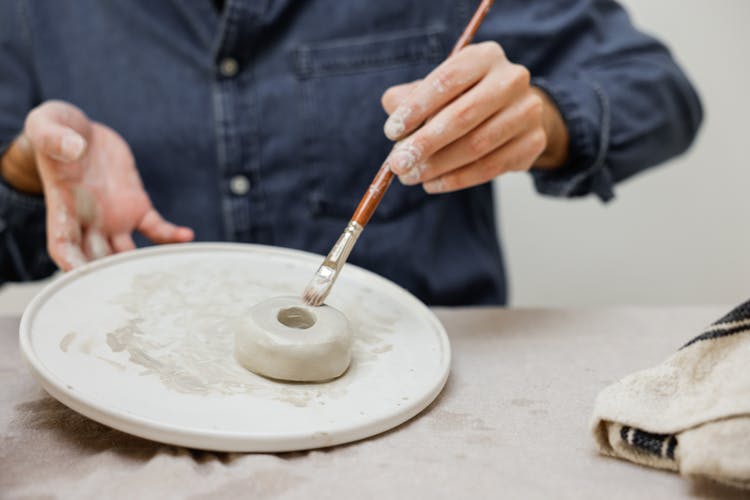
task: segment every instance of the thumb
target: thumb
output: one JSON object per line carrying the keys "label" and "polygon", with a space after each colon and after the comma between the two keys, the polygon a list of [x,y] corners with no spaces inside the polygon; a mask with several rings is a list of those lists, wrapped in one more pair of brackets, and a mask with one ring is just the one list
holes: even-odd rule
{"label": "thumb", "polygon": [[384,93],[381,99],[381,102],[384,109],[389,115],[407,98],[420,82],[422,80],[417,80],[412,82],[393,86],[387,89]]}
{"label": "thumb", "polygon": [[167,221],[153,208],[149,209],[139,223],[136,229],[156,244],[177,243],[182,243],[194,240],[194,232],[190,228],[175,225]]}
{"label": "thumb", "polygon": [[60,162],[69,163],[78,160],[84,153],[87,144],[86,137],[90,135],[91,123],[82,111],[70,104],[60,101],[47,101],[30,112],[26,119],[23,135],[38,153],[42,153]]}

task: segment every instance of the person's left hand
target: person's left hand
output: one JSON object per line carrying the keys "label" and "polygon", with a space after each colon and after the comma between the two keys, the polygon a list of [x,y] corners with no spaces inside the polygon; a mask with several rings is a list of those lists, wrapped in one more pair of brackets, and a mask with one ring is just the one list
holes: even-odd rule
{"label": "person's left hand", "polygon": [[551,168],[563,165],[567,157],[568,139],[567,130],[557,108],[544,92],[531,86],[529,72],[525,67],[511,63],[498,43],[487,42],[468,46],[449,58],[422,80],[389,88],[382,97],[382,105],[390,116],[383,127],[387,137],[398,142],[386,161],[404,185],[421,184],[428,193],[448,192],[482,184],[507,171],[527,170],[532,167]]}

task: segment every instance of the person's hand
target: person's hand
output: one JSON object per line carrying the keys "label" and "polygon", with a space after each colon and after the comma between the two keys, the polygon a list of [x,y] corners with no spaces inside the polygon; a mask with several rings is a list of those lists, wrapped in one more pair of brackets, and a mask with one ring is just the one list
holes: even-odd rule
{"label": "person's hand", "polygon": [[449,58],[422,80],[389,88],[383,95],[382,104],[389,116],[383,128],[387,137],[398,142],[386,161],[404,185],[422,184],[428,193],[448,192],[482,184],[507,171],[527,170],[532,167],[551,168],[561,166],[567,158],[568,140],[567,130],[557,108],[544,92],[531,86],[529,72],[525,67],[509,62],[499,45],[492,41],[468,46]]}
{"label": "person's hand", "polygon": [[135,248],[131,233],[137,230],[156,243],[186,242],[193,239],[193,230],[176,226],[164,220],[154,208],[142,185],[130,148],[121,136],[106,126],[89,120],[78,108],[60,101],[48,101],[31,111],[27,117],[23,133],[14,142],[2,159],[0,171],[8,183],[21,190],[32,193],[43,191],[46,205],[47,246],[49,254],[60,268],[67,271],[88,261],[113,253],[126,251]]}

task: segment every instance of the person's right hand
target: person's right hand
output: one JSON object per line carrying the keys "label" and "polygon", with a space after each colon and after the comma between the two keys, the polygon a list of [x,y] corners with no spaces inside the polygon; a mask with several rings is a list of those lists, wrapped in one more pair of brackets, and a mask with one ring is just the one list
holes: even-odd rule
{"label": "person's right hand", "polygon": [[187,242],[193,239],[193,230],[176,226],[164,220],[154,208],[144,189],[129,147],[121,136],[106,126],[89,120],[82,111],[70,104],[59,101],[47,101],[30,112],[25,123],[24,131],[2,158],[2,173],[7,182],[26,191],[35,191],[35,181],[43,191],[46,205],[47,239],[48,253],[62,270],[69,270],[97,258],[135,248],[131,233],[137,230],[155,243]]}

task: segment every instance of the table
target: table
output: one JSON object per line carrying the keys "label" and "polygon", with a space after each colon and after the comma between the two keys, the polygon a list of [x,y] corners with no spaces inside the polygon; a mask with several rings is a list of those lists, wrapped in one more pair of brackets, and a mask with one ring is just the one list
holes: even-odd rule
{"label": "table", "polygon": [[658,363],[706,325],[727,311],[730,306],[673,307],[662,308],[628,307],[577,310],[480,308],[435,309],[452,340],[453,360],[451,376],[441,396],[420,416],[385,434],[356,443],[319,450],[278,454],[212,453],[159,444],[112,430],[75,413],[46,395],[31,376],[20,358],[17,335],[22,308],[35,288],[0,290],[0,372],[4,386],[0,394],[0,497],[5,498],[269,498],[578,498],[747,498],[740,492],[708,482],[694,483],[672,474],[597,455],[587,427],[597,391],[625,374]]}

